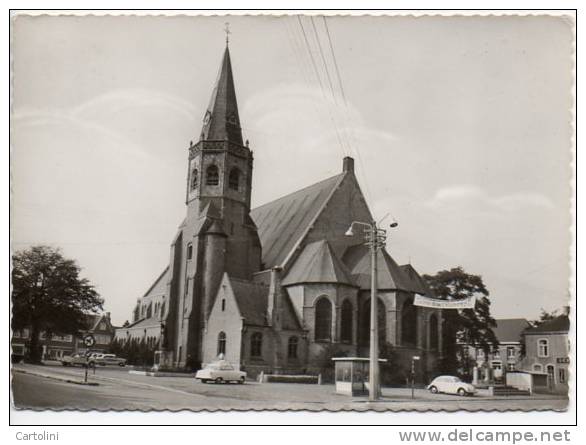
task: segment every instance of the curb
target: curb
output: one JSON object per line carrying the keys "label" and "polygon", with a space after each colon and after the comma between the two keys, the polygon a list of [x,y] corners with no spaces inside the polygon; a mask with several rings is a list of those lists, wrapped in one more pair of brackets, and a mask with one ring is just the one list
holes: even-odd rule
{"label": "curb", "polygon": [[99,383],[95,382],[85,382],[71,379],[63,377],[64,378],[53,375],[45,374],[37,372],[27,370],[19,369],[14,369],[13,367],[12,372],[13,372],[45,378],[63,382],[73,384],[84,386],[99,386]]}

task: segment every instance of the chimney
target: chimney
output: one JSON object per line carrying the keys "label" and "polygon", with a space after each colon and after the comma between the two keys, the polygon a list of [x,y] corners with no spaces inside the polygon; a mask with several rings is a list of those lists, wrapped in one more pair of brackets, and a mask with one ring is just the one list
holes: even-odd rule
{"label": "chimney", "polygon": [[351,157],[347,156],[343,158],[343,172],[354,172],[354,159]]}
{"label": "chimney", "polygon": [[267,306],[267,320],[270,326],[279,327],[280,323],[281,301],[280,302],[281,284],[281,275],[282,267],[273,267],[271,270],[269,292]]}

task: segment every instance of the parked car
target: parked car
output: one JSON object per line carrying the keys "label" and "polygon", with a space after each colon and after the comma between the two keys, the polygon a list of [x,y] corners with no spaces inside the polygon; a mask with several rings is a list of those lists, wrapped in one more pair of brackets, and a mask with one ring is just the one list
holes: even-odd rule
{"label": "parked car", "polygon": [[203,384],[213,380],[215,383],[234,382],[241,384],[245,383],[247,372],[236,370],[231,363],[225,360],[218,360],[207,365],[202,369],[197,372],[195,378],[200,380]]}
{"label": "parked car", "polygon": [[86,360],[86,356],[82,354],[77,354],[63,356],[61,359],[61,364],[64,366],[74,366],[78,365],[86,367],[86,365],[93,366],[94,364],[90,359]]}
{"label": "parked car", "polygon": [[122,367],[126,366],[126,359],[118,357],[114,354],[98,354],[94,357],[89,358],[94,361],[96,365],[104,366],[111,365],[116,365]]}
{"label": "parked car", "polygon": [[453,376],[438,376],[426,388],[433,393],[440,393],[457,394],[461,396],[474,395],[477,391],[474,385],[464,382],[460,378]]}

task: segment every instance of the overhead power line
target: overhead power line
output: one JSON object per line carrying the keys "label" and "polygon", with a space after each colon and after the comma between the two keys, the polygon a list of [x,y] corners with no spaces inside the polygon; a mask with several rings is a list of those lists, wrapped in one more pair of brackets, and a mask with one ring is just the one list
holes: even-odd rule
{"label": "overhead power line", "polygon": [[365,169],[358,142],[351,124],[350,123],[351,118],[350,117],[349,106],[347,101],[342,79],[336,57],[333,44],[326,17],[322,15],[324,26],[328,39],[330,51],[334,65],[340,91],[343,99],[346,122],[345,128],[347,128],[353,143],[350,146],[351,150],[356,154],[360,166],[363,173],[363,179],[365,186],[365,191],[368,199],[370,200],[371,195],[368,181],[368,176]]}
{"label": "overhead power line", "polygon": [[346,150],[343,143],[338,126],[329,106],[327,100],[327,95],[322,82],[320,72],[313,54],[309,40],[301,19],[301,16],[298,15],[297,17],[300,28],[302,32],[303,38],[305,45],[306,51],[309,55],[322,95],[326,101],[326,107],[335,130],[337,141],[338,139],[338,144],[343,156],[347,155],[346,154]]}

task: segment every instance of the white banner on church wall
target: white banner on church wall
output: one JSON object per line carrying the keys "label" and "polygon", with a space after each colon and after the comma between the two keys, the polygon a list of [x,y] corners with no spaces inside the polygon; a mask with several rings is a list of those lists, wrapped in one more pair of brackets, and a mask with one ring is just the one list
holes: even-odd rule
{"label": "white banner on church wall", "polygon": [[422,295],[416,294],[413,304],[416,306],[432,308],[443,309],[473,309],[475,306],[475,298],[476,297],[472,296],[466,299],[460,300],[444,300],[433,298],[426,297]]}

